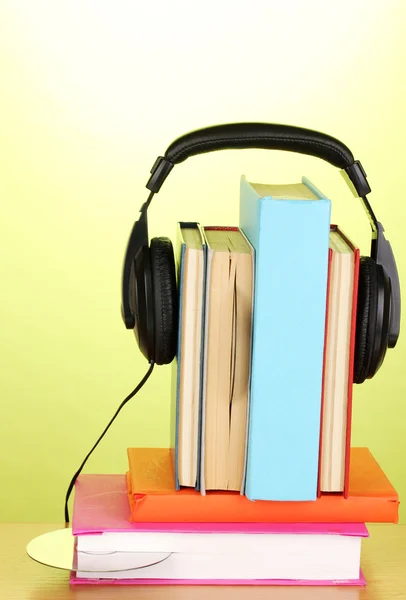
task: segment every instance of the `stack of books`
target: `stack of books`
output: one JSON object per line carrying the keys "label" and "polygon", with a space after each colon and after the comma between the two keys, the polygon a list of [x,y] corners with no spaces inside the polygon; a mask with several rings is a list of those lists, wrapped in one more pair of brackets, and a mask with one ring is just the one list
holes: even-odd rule
{"label": "stack of books", "polygon": [[204,496],[192,488],[176,490],[171,449],[129,448],[129,470],[126,475],[81,474],[76,483],[72,530],[77,539],[71,584],[133,584],[294,585],[366,585],[360,563],[362,539],[368,536],[365,522],[396,523],[398,519],[398,495],[367,448],[352,448],[348,498],[339,494],[323,493],[314,502],[251,501],[239,492],[211,491]]}
{"label": "stack of books", "polygon": [[297,184],[275,185],[253,184],[241,178],[239,227],[204,227],[197,223],[179,223],[176,253],[180,311],[177,356],[173,364],[171,440],[169,449],[129,448],[127,475],[81,475],[76,482],[72,532],[77,538],[73,583],[192,583],[365,585],[360,566],[361,540],[368,535],[365,522],[398,522],[398,496],[367,448],[351,448],[352,389],[359,262],[359,251],[339,227],[330,224],[331,202],[305,178]]}

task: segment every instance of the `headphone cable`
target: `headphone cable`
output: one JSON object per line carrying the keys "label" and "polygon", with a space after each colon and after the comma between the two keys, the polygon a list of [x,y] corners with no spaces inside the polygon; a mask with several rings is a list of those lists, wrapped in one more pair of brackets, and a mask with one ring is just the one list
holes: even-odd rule
{"label": "headphone cable", "polygon": [[108,424],[96,442],[83,461],[81,465],[72,478],[67,490],[65,501],[65,524],[68,525],[70,521],[69,516],[68,504],[69,498],[78,477],[90,456],[100,442],[123,407],[144,385],[152,373],[155,363],[151,360],[150,366],[147,372],[131,393],[123,400]]}

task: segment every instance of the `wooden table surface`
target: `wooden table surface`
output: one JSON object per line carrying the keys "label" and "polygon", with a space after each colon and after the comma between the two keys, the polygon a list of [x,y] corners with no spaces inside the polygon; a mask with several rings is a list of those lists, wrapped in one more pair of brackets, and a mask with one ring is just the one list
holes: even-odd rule
{"label": "wooden table surface", "polygon": [[370,538],[363,541],[362,566],[367,582],[366,588],[352,587],[295,587],[217,586],[109,586],[105,585],[83,586],[69,586],[68,572],[47,567],[30,559],[26,553],[26,545],[33,538],[46,532],[64,527],[57,524],[22,524],[0,523],[0,600],[7,600],[127,600],[131,599],[162,600],[199,600],[205,598],[227,600],[260,600],[268,598],[282,600],[406,600],[406,525],[387,525],[381,524],[369,525]]}

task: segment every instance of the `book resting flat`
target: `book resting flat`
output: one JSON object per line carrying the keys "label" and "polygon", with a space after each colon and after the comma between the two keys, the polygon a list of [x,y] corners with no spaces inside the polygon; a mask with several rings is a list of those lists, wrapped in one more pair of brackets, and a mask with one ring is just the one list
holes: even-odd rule
{"label": "book resting flat", "polygon": [[[173,465],[170,449],[131,448],[127,450],[129,458],[129,470],[126,476],[129,507],[129,519],[134,522],[316,522],[379,522],[398,523],[399,500],[398,494],[389,481],[380,466],[367,448],[351,448],[350,461],[349,489],[347,499],[341,494],[322,493],[315,501],[278,502],[274,501],[251,501],[238,492],[220,491],[209,492],[203,497],[195,490],[188,488],[175,491]],[[91,475],[81,475],[81,485],[86,485],[85,477],[98,477]],[[109,475],[124,481],[124,475]]]}

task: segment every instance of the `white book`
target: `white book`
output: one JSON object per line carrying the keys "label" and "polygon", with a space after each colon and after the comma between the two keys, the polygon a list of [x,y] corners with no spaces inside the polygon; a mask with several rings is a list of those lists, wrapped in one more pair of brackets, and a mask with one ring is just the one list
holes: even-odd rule
{"label": "white book", "polygon": [[79,536],[76,557],[77,565],[76,578],[105,579],[231,580],[276,579],[321,581],[358,580],[360,576],[361,539],[368,533],[364,525],[349,534],[331,533],[204,533],[150,532],[107,533]]}

